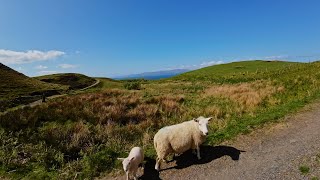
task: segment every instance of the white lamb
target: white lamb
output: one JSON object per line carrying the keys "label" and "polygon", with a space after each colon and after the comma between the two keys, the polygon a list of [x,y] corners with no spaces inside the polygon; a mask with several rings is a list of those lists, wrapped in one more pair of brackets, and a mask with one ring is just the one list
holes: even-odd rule
{"label": "white lamb", "polygon": [[130,173],[131,174],[132,174],[135,180],[137,180],[137,176],[136,174],[140,163],[141,164],[143,162],[144,158],[144,154],[142,148],[138,147],[133,147],[135,148],[132,148],[127,158],[118,158],[118,160],[122,161],[123,167],[123,168],[126,173],[127,180],[129,180]]}
{"label": "white lamb", "polygon": [[197,155],[198,159],[201,159],[200,154],[200,146],[205,140],[208,134],[208,130],[207,126],[210,119],[212,119],[211,117],[207,118],[200,116],[198,118],[178,124],[170,126],[164,127],[157,132],[154,137],[154,143],[155,149],[157,153],[157,158],[156,162],[155,169],[159,171],[161,161],[165,161],[166,157],[171,153],[180,154],[190,149],[197,150]]}

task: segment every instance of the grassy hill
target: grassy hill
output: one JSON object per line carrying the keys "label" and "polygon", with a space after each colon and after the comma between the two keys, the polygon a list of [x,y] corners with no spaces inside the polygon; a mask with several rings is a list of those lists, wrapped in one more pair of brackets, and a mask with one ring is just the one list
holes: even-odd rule
{"label": "grassy hill", "polygon": [[205,81],[218,82],[222,83],[227,82],[233,83],[246,81],[250,81],[255,79],[259,79],[266,78],[266,76],[274,74],[278,71],[299,63],[295,62],[275,61],[268,61],[256,60],[254,61],[248,61],[234,62],[226,64],[215,65],[192,71],[176,76],[171,79],[175,80],[196,81]]}
{"label": "grassy hill", "polygon": [[[44,92],[51,93],[60,93],[58,92],[67,88],[64,86],[42,82],[36,79],[28,77],[23,74],[16,71],[0,63],[0,111],[4,110],[5,108],[12,107],[21,103],[26,103],[30,100],[34,100],[34,98],[29,99],[31,98],[25,97],[23,100],[23,96],[29,96],[40,95]],[[16,99],[19,98],[21,99]]]}
{"label": "grassy hill", "polygon": [[122,164],[115,158],[127,155],[129,150],[134,146],[142,146],[148,158],[154,159],[153,136],[161,127],[185,121],[197,116],[211,116],[215,118],[209,125],[210,132],[206,142],[209,145],[215,145],[225,140],[230,139],[241,133],[247,133],[267,123],[277,122],[287,114],[295,112],[305,105],[320,97],[320,62],[306,63],[247,61],[214,66],[201,69],[164,80],[143,82],[140,90],[126,90],[116,81],[110,85],[108,80],[93,92],[69,96],[54,100],[36,107],[20,109],[0,116],[0,144],[6,144],[0,147],[0,174],[14,178],[39,179],[71,179],[75,177],[81,179],[98,177],[120,168]]}
{"label": "grassy hill", "polygon": [[37,79],[44,82],[57,84],[69,86],[70,91],[71,90],[75,90],[84,88],[89,86],[95,83],[96,81],[95,79],[81,74],[73,73],[60,73],[62,74],[57,74],[47,75],[35,77]]}

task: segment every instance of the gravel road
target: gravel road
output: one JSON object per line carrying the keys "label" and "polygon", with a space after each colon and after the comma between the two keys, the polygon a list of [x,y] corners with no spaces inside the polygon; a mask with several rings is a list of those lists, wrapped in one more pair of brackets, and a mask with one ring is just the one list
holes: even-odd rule
{"label": "gravel road", "polygon": [[[159,173],[154,170],[155,161],[148,158],[145,167],[145,173],[139,179],[146,179],[183,180],[190,179],[194,180],[199,179],[203,180],[206,179],[229,180],[237,179],[241,180],[278,179],[309,179],[317,177],[320,178],[320,103],[315,103],[306,107],[299,113],[285,119],[279,123],[275,124],[270,124],[247,135],[241,135],[231,141],[225,142],[217,146],[205,146],[201,148],[202,160],[198,161],[192,153],[188,152],[181,155],[171,162],[162,166],[163,170]],[[311,169],[303,176],[298,168],[303,165],[307,165]],[[125,175],[121,177],[106,178],[109,179],[125,179]]]}

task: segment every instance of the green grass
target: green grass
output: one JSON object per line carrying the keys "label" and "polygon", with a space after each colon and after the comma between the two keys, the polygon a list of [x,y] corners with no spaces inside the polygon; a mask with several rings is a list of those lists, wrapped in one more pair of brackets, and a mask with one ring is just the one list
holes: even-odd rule
{"label": "green grass", "polygon": [[28,77],[23,74],[16,71],[0,63],[0,111],[3,111],[8,108],[16,106],[20,104],[28,103],[30,101],[34,101],[34,97],[26,97],[22,98],[22,96],[27,96],[40,95],[44,92],[53,93],[58,93],[67,89],[67,87],[59,85],[42,82],[33,78]]}
{"label": "green grass", "polygon": [[305,165],[301,166],[300,165],[299,169],[301,173],[301,174],[305,175],[309,173],[310,169],[308,166],[303,166]]}
{"label": "green grass", "polygon": [[89,77],[82,74],[72,73],[61,73],[59,74],[54,74],[41,76],[35,77],[34,78],[44,82],[56,84],[64,85],[68,86],[70,90],[76,90],[84,88],[89,86],[95,83],[97,81],[93,78]]}
{"label": "green grass", "polygon": [[112,88],[122,89],[123,87],[123,85],[121,81],[111,79],[107,78],[96,78],[96,79],[100,80],[101,83],[96,87],[92,89],[100,90],[103,89],[114,89]]}
{"label": "green grass", "polygon": [[290,68],[292,65],[299,64],[294,62],[274,61],[265,61],[257,60],[255,61],[244,61],[218,65],[206,67],[201,69],[192,71],[179,75],[175,77],[171,78],[172,80],[195,81],[207,81],[219,83],[234,83],[241,82],[250,81],[258,79],[264,79],[271,75],[279,73],[287,68]]}
{"label": "green grass", "polygon": [[[210,125],[210,132],[206,144],[214,145],[228,139],[232,139],[239,134],[245,134],[266,123],[276,122],[286,115],[297,111],[320,96],[320,62],[307,64],[303,63],[273,62],[251,61],[253,62],[241,62],[209,67],[195,71],[175,77],[158,81],[142,81],[140,90],[128,90],[124,88],[125,81],[116,81],[100,77],[101,84],[83,93],[57,99],[37,107],[21,109],[0,116],[0,159],[2,175],[16,178],[27,177],[39,178],[50,177],[65,179],[76,177],[81,178],[92,178],[103,175],[121,167],[121,163],[116,161],[116,157],[125,156],[132,146],[143,146],[147,157],[155,158],[155,153],[152,141],[154,135],[161,127],[181,122],[201,115],[214,117],[214,121]],[[235,63],[239,74],[232,76]],[[248,72],[244,75],[240,73],[245,67]],[[266,70],[263,65],[269,67],[269,63],[276,63]],[[216,75],[218,70],[225,75]]]}

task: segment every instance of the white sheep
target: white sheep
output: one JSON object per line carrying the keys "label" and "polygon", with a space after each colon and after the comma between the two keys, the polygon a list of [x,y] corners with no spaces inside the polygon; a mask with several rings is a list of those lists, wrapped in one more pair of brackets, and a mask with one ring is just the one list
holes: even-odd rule
{"label": "white sheep", "polygon": [[171,153],[180,154],[190,149],[197,150],[197,155],[198,159],[201,159],[200,154],[200,146],[205,140],[208,133],[208,129],[207,126],[210,119],[213,119],[210,117],[206,118],[201,116],[198,118],[178,124],[170,126],[164,127],[157,132],[154,137],[154,146],[157,153],[157,158],[156,162],[155,169],[159,171],[161,161],[165,161],[165,158]]}
{"label": "white sheep", "polygon": [[132,174],[135,180],[137,180],[137,171],[140,163],[141,164],[144,160],[144,154],[142,148],[138,147],[133,147],[135,148],[132,148],[127,158],[118,158],[118,160],[122,161],[123,167],[123,168],[126,173],[127,180],[129,180],[130,173],[131,174]]}

